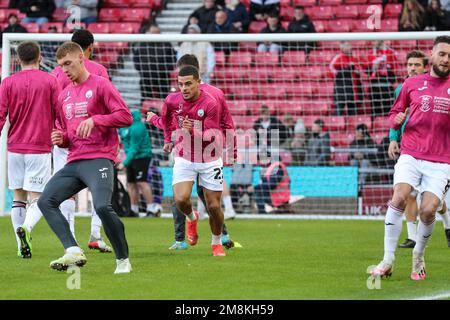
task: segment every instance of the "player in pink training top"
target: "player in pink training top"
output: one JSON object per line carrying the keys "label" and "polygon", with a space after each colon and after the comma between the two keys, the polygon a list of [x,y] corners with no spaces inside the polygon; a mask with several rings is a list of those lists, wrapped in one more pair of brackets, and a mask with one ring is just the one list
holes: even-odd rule
{"label": "player in pink training top", "polygon": [[[94,35],[89,31],[84,29],[74,30],[71,41],[80,45],[83,50],[84,56],[84,64],[88,72],[105,78],[110,80],[107,70],[104,66],[94,61],[90,60],[93,54],[94,48]],[[95,249],[101,252],[112,252],[112,249],[103,240],[101,236],[101,230],[102,224],[100,219],[93,209],[91,223],[91,233],[88,245],[89,249]],[[53,158],[54,170],[53,174],[62,169],[67,162],[68,149],[59,147],[55,145],[53,149]],[[74,216],[75,210],[75,199],[72,198],[65,201],[61,204],[61,211],[68,221],[72,232],[75,236]],[[72,82],[63,71],[61,67],[59,65],[52,71],[58,80],[62,90]]]}
{"label": "player in pink training top", "polygon": [[[162,113],[162,122],[164,129],[164,136],[165,142],[164,151],[170,153],[173,148],[175,161],[173,171],[173,190],[176,206],[187,218],[187,237],[192,238],[197,238],[197,229],[198,213],[194,212],[190,199],[194,182],[198,179],[199,185],[203,187],[206,203],[210,216],[210,225],[212,233],[212,248],[214,256],[225,256],[221,242],[221,236],[224,218],[221,206],[221,197],[223,188],[222,133],[220,122],[220,107],[216,100],[205,91],[199,88],[200,82],[198,69],[192,66],[185,66],[178,72],[178,85],[181,91],[168,95],[164,102]],[[175,124],[175,139],[175,148],[172,143],[172,132]]]}
{"label": "player in pink training top", "polygon": [[371,276],[385,278],[392,274],[395,257],[394,253],[402,230],[402,218],[408,196],[413,189],[420,190],[422,199],[419,211],[419,222],[415,246],[413,250],[411,280],[424,280],[426,276],[424,257],[424,251],[435,224],[435,214],[450,184],[450,132],[449,128],[450,118],[450,36],[439,36],[435,40],[431,55],[432,67],[430,74],[419,75],[406,79],[400,92],[389,114],[391,127],[398,130],[405,120],[409,109],[410,116],[403,133],[401,144],[401,154],[395,166],[394,179],[394,193],[386,214],[385,221],[384,258],[371,272]]}
{"label": "player in pink training top", "polygon": [[[42,59],[39,45],[35,42],[23,42],[18,46],[17,50],[21,71],[4,79],[0,87],[0,133],[9,114],[10,127],[8,133],[8,171],[9,189],[14,190],[14,196],[11,214],[12,223],[17,240],[18,248],[18,256],[25,258],[32,258],[32,248],[29,235],[33,228],[43,215],[37,205],[37,201],[51,175],[51,132],[54,127],[57,113],[57,98],[60,91],[56,78],[38,69]],[[27,211],[26,206],[29,194],[31,201]]]}
{"label": "player in pink training top", "polygon": [[66,165],[51,178],[38,202],[39,207],[50,226],[62,243],[65,249],[65,255],[50,263],[50,267],[57,270],[65,270],[72,265],[83,266],[86,262],[86,257],[72,235],[69,225],[59,209],[61,203],[85,188],[89,188],[92,194],[94,207],[104,226],[106,234],[112,244],[116,257],[117,267],[115,273],[131,273],[131,265],[128,258],[128,245],[125,237],[124,226],[111,206],[111,198],[113,190],[113,163],[116,158],[119,141],[117,128],[130,126],[132,122],[131,114],[119,93],[109,80],[89,73],[84,66],[82,48],[74,42],[67,42],[60,46],[56,54],[57,62],[73,83],[66,87],[59,96],[58,101],[63,115],[61,124],[62,130],[54,130],[51,137],[53,144],[69,149],[68,161]]}

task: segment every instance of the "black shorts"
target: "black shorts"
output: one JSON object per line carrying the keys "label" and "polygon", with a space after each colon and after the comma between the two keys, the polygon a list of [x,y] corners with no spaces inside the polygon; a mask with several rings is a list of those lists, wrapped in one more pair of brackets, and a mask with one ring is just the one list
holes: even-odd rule
{"label": "black shorts", "polygon": [[131,162],[130,166],[126,167],[127,182],[130,183],[142,182],[146,182],[147,178],[148,170],[151,158],[149,157],[145,158],[142,158],[136,159]]}

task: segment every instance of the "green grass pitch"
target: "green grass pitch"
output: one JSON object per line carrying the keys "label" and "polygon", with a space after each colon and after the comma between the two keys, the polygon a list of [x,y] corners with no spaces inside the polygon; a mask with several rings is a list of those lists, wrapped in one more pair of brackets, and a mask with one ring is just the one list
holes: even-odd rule
{"label": "green grass pitch", "polygon": [[[298,221],[276,220],[236,220],[227,222],[232,238],[242,244],[244,248],[234,248],[227,251],[227,257],[212,257],[210,247],[210,235],[208,221],[199,222],[199,244],[184,251],[171,252],[167,249],[173,241],[173,227],[171,219],[124,219],[129,246],[133,272],[126,275],[113,275],[115,259],[113,254],[103,254],[86,249],[90,226],[90,218],[76,218],[76,231],[80,244],[86,251],[88,262],[81,270],[81,289],[69,290],[66,285],[69,274],[52,270],[48,267],[50,261],[57,258],[63,254],[62,246],[43,219],[33,232],[33,259],[25,260],[17,257],[10,219],[4,216],[0,221],[0,256],[2,260],[2,279],[0,283],[0,299],[167,299],[172,300],[213,299],[409,299],[445,293],[450,291],[450,250],[447,246],[441,223],[437,224],[426,254],[428,277],[424,282],[414,282],[409,279],[411,264],[411,249],[398,249],[394,274],[391,279],[381,281],[381,289],[368,290],[366,282],[368,266],[379,262],[383,252],[383,221]],[[405,239],[405,226],[401,241]]]}

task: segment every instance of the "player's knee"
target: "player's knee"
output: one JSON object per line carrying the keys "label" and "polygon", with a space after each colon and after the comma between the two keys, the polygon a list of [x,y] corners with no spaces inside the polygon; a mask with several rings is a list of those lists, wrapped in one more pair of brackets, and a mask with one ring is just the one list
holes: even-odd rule
{"label": "player's knee", "polygon": [[208,212],[210,212],[210,214],[219,214],[221,209],[220,203],[211,203],[213,204],[208,204],[207,209],[208,207]]}
{"label": "player's knee", "polygon": [[437,208],[435,205],[431,204],[425,204],[424,206],[423,204],[420,210],[420,218],[423,223],[428,224],[432,223],[435,219],[435,216]]}
{"label": "player's knee", "polygon": [[99,217],[106,216],[108,214],[109,210],[109,206],[106,204],[102,204],[95,206],[95,210],[99,216]]}
{"label": "player's knee", "polygon": [[395,193],[393,197],[391,203],[391,204],[397,208],[403,209],[406,207],[408,199],[408,194],[402,193]]}
{"label": "player's knee", "polygon": [[51,197],[44,194],[37,199],[37,205],[38,207],[43,213],[47,211],[47,209],[53,208],[57,208],[59,205],[58,201],[57,201]]}
{"label": "player's knee", "polygon": [[174,196],[174,199],[177,204],[182,205],[188,204],[190,200],[190,195],[184,194],[179,194]]}

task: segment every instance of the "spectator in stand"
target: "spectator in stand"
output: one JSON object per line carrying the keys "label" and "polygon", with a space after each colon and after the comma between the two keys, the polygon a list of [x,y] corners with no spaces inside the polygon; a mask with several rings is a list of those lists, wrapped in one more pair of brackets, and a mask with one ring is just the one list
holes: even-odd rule
{"label": "spectator in stand", "polygon": [[235,163],[232,168],[232,174],[230,188],[230,194],[234,209],[240,213],[242,212],[241,207],[250,207],[252,195],[254,190],[252,185],[253,181],[253,165],[248,161],[244,161],[241,163]]}
{"label": "spectator in stand", "polygon": [[27,33],[27,29],[20,24],[17,14],[11,13],[8,17],[8,25],[3,31],[0,35],[0,49],[2,46],[2,33]]}
{"label": "spectator in stand", "polygon": [[[305,14],[303,6],[296,6],[294,10],[294,16],[293,20],[289,23],[287,33],[314,33],[316,32],[315,28],[308,15]],[[303,50],[307,52],[315,47],[315,42],[291,42],[290,45],[290,50]]]}
{"label": "spectator in stand", "polygon": [[21,21],[24,23],[37,23],[40,25],[49,22],[55,9],[54,0],[19,0],[18,5],[19,3],[19,8],[20,12],[25,13],[26,17]]}
{"label": "spectator in stand", "polygon": [[275,11],[280,13],[280,0],[251,0],[250,5],[250,20],[253,21],[257,20],[262,21],[266,21],[269,16],[269,14]]}
{"label": "spectator in stand", "polygon": [[[215,34],[224,34],[237,33],[238,31],[231,22],[228,18],[226,11],[220,10],[216,12],[215,19],[214,23],[209,25],[206,33]],[[214,42],[213,44],[215,51],[223,51],[227,55],[232,51],[237,51],[237,42]]]}
{"label": "spectator in stand", "polygon": [[98,11],[97,6],[98,8],[98,0],[64,0],[62,7],[66,8],[66,9],[71,6],[76,6],[80,8],[80,21],[81,23],[85,23],[87,27],[90,23],[98,22],[97,21]]}
{"label": "spectator in stand", "polygon": [[[269,16],[267,20],[267,26],[262,29],[260,33],[266,34],[281,33],[286,33],[286,30],[282,27],[280,19],[278,12],[273,11]],[[281,53],[283,49],[283,44],[279,43],[267,42],[267,41],[259,44],[257,48],[257,52],[262,52]]]}
{"label": "spectator in stand", "polygon": [[[355,138],[350,145],[350,149],[354,149],[354,152],[350,153],[349,157],[350,165],[365,169],[369,168],[373,165],[371,164],[376,158],[376,153],[372,153],[365,149],[370,149],[377,148],[377,146],[370,136],[367,125],[363,123],[357,125]],[[359,176],[359,184],[362,184],[366,181],[367,173],[360,173]],[[359,148],[362,151],[358,151]]]}
{"label": "spectator in stand", "polygon": [[421,31],[424,29],[424,25],[425,11],[421,5],[415,0],[405,0],[403,7],[402,12],[399,18],[399,31]]}
{"label": "spectator in stand", "polygon": [[446,11],[441,8],[441,2],[438,0],[431,0],[429,5],[425,14],[425,31],[442,31],[450,29],[450,12]]}
{"label": "spectator in stand", "polygon": [[[210,83],[210,76],[214,70],[215,64],[215,58],[214,49],[209,42],[183,42],[180,47],[177,53],[177,60],[182,56],[186,54],[192,54],[196,56],[199,61],[200,67],[200,76],[202,81],[206,83]],[[190,25],[188,28],[188,34],[200,34],[202,29],[197,25]]]}
{"label": "spectator in stand", "polygon": [[372,104],[372,115],[386,115],[389,111],[394,101],[394,85],[396,78],[393,71],[396,63],[395,52],[390,48],[381,40],[377,40],[373,42],[372,52],[368,57],[367,69],[370,76],[369,94]]}
{"label": "spectator in stand", "polygon": [[[260,109],[260,117],[254,122],[253,128],[257,134],[257,143],[258,149],[267,147],[267,151],[269,152],[273,142],[278,147],[286,141],[287,137],[286,132],[286,128],[283,124],[277,117],[271,116],[268,106],[262,105]],[[259,129],[267,133],[267,143],[261,139],[266,135],[262,134],[260,135]],[[277,131],[278,131],[278,135],[279,141],[271,141],[276,138],[271,135]]]}
{"label": "spectator in stand", "polygon": [[284,119],[285,133],[286,139],[281,146],[283,149],[290,150],[290,147],[292,142],[294,138],[294,134],[296,122],[290,113],[286,113]]}
{"label": "spectator in stand", "polygon": [[221,9],[215,4],[215,0],[203,0],[203,6],[198,8],[193,12],[191,16],[195,16],[198,20],[198,24],[203,34],[204,33],[206,32],[209,25],[215,22],[215,13]]}
{"label": "spectator in stand", "polygon": [[249,14],[244,4],[238,0],[225,0],[225,9],[227,13],[229,19],[235,29],[240,33],[247,33],[250,22]]}
{"label": "spectator in stand", "polygon": [[330,137],[328,132],[324,132],[324,121],[321,119],[316,119],[312,126],[312,134],[308,141],[306,151],[306,155],[304,165],[307,166],[329,166],[330,156],[331,151],[330,146]]}
{"label": "spectator in stand", "polygon": [[[41,44],[41,53],[43,58],[44,58],[42,63],[46,64],[46,65],[50,66],[50,69],[53,69],[57,67],[55,55],[56,55],[56,52],[60,45],[58,42],[52,41],[43,41]],[[57,29],[56,26],[50,26],[48,29],[48,33],[57,33]]]}
{"label": "spectator in stand", "polygon": [[[133,57],[136,69],[139,71],[141,79],[140,81],[141,87],[142,100],[147,100],[151,98],[164,99],[170,91],[170,72],[175,67],[176,53],[170,42],[144,42],[142,43],[138,43],[133,49]],[[144,33],[149,34],[160,34],[161,32],[157,24],[152,24],[147,27]]]}
{"label": "spectator in stand", "polygon": [[292,165],[297,166],[302,165],[305,159],[307,143],[306,136],[306,128],[302,119],[298,119],[295,125],[294,130],[294,137],[290,145],[290,150],[292,154]]}
{"label": "spectator in stand", "polygon": [[199,23],[199,19],[192,14],[191,14],[188,19],[188,20],[187,24],[184,25],[181,32],[183,34],[187,34],[188,32],[188,27],[191,25],[198,25]]}
{"label": "spectator in stand", "polygon": [[344,113],[345,107],[347,107],[347,115],[353,115],[357,114],[357,105],[362,99],[362,84],[360,79],[359,68],[357,59],[352,56],[352,49],[351,44],[347,41],[343,41],[340,45],[341,53],[334,57],[330,64],[330,69],[334,76],[334,103],[336,107],[335,115],[343,115]]}

